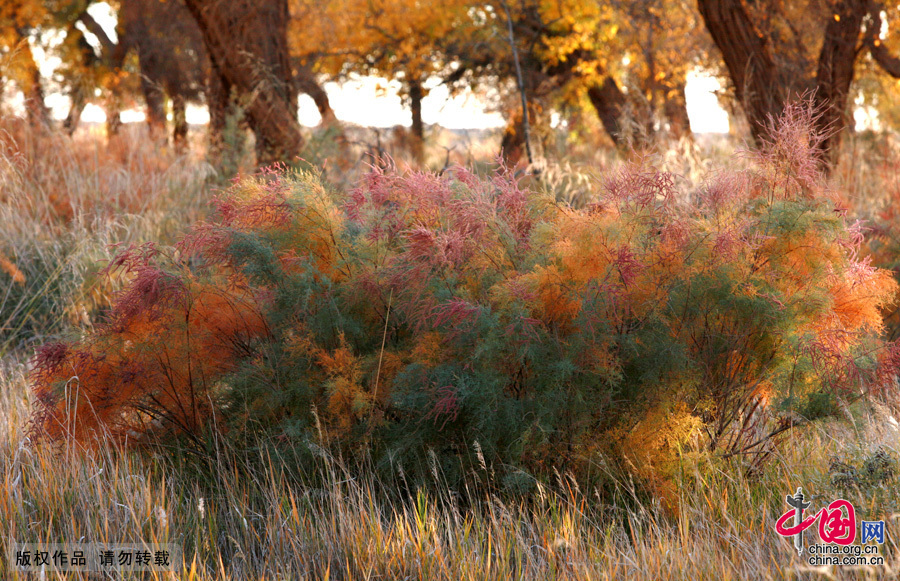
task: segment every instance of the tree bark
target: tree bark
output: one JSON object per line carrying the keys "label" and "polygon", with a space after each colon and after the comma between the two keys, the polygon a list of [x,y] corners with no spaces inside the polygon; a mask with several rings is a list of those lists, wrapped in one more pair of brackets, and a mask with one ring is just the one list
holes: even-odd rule
{"label": "tree bark", "polygon": [[[758,143],[766,138],[769,122],[779,116],[788,102],[812,91],[818,112],[814,129],[823,138],[819,145],[825,170],[833,165],[843,131],[849,125],[847,112],[849,88],[854,76],[854,66],[861,47],[860,42],[863,21],[872,4],[871,0],[838,0],[831,6],[813,82],[800,78],[785,67],[776,65],[766,37],[755,25],[742,0],[698,0],[699,11],[723,57],[740,101],[748,118],[752,135]],[[797,70],[804,70],[803,63],[798,63]]]}
{"label": "tree bark", "polygon": [[296,104],[297,93],[290,65],[287,40],[288,0],[185,0],[186,5],[198,23],[215,72],[226,89],[233,87],[237,92],[241,105],[246,108],[249,123],[256,137],[258,163],[264,165],[279,161],[291,161],[299,154],[304,142],[297,117]]}
{"label": "tree bark", "polygon": [[782,77],[773,60],[765,35],[756,28],[742,0],[698,0],[698,8],[715,43],[719,48],[735,88],[738,100],[742,103],[750,123],[751,135],[758,141],[763,138],[768,118],[780,116],[788,95],[784,94],[788,83]]}
{"label": "tree bark", "polygon": [[163,89],[156,83],[150,79],[145,74],[141,74],[141,86],[146,105],[146,112],[147,122],[150,132],[151,138],[156,139],[165,139],[166,135],[166,124],[165,95]]}
{"label": "tree bark", "polygon": [[44,99],[45,95],[42,83],[40,70],[35,61],[31,50],[26,41],[25,58],[30,60],[28,85],[26,106],[30,124],[34,127],[44,130],[49,129],[51,125],[51,117],[49,109],[46,107]]}
{"label": "tree bark", "polygon": [[211,71],[207,82],[206,99],[210,116],[208,131],[210,152],[213,157],[217,157],[225,145],[225,133],[228,116],[237,111],[231,92],[230,86],[226,86],[221,78],[215,71]]}
{"label": "tree bark", "polygon": [[892,55],[879,38],[879,34],[882,29],[882,22],[881,13],[883,10],[882,3],[870,0],[868,12],[872,20],[871,25],[867,27],[865,38],[865,42],[873,58],[879,66],[883,70],[891,76],[895,78],[900,78],[900,58]]}
{"label": "tree bark", "polygon": [[79,90],[71,94],[72,103],[66,118],[63,122],[63,128],[67,135],[72,136],[77,129],[80,122],[80,119],[86,103]]}
{"label": "tree bark", "polygon": [[414,159],[420,165],[424,163],[424,124],[422,116],[422,101],[424,97],[424,90],[419,79],[415,79],[410,82],[409,94],[412,117],[411,136],[411,152]]}
{"label": "tree bark", "polygon": [[40,70],[35,60],[28,38],[28,31],[16,27],[16,33],[18,40],[17,47],[13,50],[19,52],[17,58],[20,64],[20,83],[21,89],[25,96],[25,105],[28,121],[32,127],[43,131],[49,129],[51,122],[51,114],[44,101],[45,95]]}
{"label": "tree bark", "polygon": [[848,109],[849,88],[853,79],[862,23],[866,12],[867,0],[841,0],[834,7],[836,17],[829,21],[820,53],[817,68],[815,101],[821,114],[817,124],[824,137],[821,147],[829,167],[835,163],[841,138],[849,122]]}
{"label": "tree bark", "polygon": [[588,97],[607,133],[617,147],[622,148],[627,146],[627,132],[623,124],[627,109],[627,97],[612,77],[606,77],[602,83],[591,86],[588,90]]}
{"label": "tree bark", "polygon": [[686,106],[685,86],[682,82],[674,90],[675,94],[666,96],[664,101],[663,110],[665,117],[668,122],[670,135],[677,140],[692,137],[690,122]]}
{"label": "tree bark", "polygon": [[517,165],[522,158],[525,151],[525,141],[521,111],[515,111],[512,115],[505,129],[501,140],[500,149],[500,154],[506,165],[513,167]]}
{"label": "tree bark", "polygon": [[177,150],[181,150],[185,148],[188,129],[188,124],[186,118],[186,101],[183,95],[176,93],[171,96],[172,102],[173,124],[173,144]]}

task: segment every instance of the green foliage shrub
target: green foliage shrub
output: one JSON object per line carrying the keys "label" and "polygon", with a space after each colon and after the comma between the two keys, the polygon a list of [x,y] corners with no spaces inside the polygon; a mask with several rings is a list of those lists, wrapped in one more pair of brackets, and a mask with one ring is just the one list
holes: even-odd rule
{"label": "green foliage shrub", "polygon": [[[776,435],[811,418],[831,415],[838,401],[881,395],[892,386],[900,351],[881,340],[881,308],[893,301],[898,284],[857,256],[861,237],[822,186],[810,157],[814,148],[795,117],[746,171],[716,173],[695,196],[678,196],[673,175],[632,164],[607,177],[595,202],[577,210],[523,188],[503,169],[483,179],[460,167],[443,175],[375,169],[350,193],[329,191],[314,174],[276,167],[239,181],[216,200],[218,218],[195,228],[177,247],[132,249],[111,265],[136,276],[102,327],[78,344],[46,346],[37,356],[33,382],[40,403],[34,424],[54,435],[87,438],[101,427],[120,437],[179,431],[198,439],[211,426],[236,440],[261,431],[286,444],[312,440],[348,456],[372,457],[384,469],[440,470],[452,479],[468,466],[489,465],[513,474],[588,473],[599,455],[614,458],[643,479],[658,480],[656,492],[669,495],[663,478],[681,451],[690,446],[756,459],[766,456]],[[67,380],[78,375],[78,390]]]}

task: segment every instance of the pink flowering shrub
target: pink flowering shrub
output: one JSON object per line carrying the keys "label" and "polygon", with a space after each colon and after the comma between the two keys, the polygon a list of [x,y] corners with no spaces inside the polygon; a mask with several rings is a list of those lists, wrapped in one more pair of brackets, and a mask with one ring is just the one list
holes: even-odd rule
{"label": "pink flowering shrub", "polygon": [[348,454],[370,455],[383,466],[401,465],[410,474],[433,449],[446,475],[476,461],[548,475],[555,469],[587,472],[599,453],[621,459],[643,478],[665,470],[680,448],[690,445],[758,461],[786,429],[835,412],[837,402],[884,395],[893,386],[900,350],[882,340],[882,308],[893,302],[898,283],[859,256],[860,233],[823,188],[795,122],[744,172],[719,172],[692,198],[677,193],[674,177],[646,166],[628,165],[601,183],[595,203],[579,211],[522,187],[503,169],[484,179],[460,167],[444,175],[375,169],[348,195],[329,191],[314,175],[277,168],[240,181],[216,200],[218,219],[197,227],[176,249],[129,254],[115,262],[136,275],[105,325],[79,343],[46,347],[38,354],[33,379],[39,403],[35,424],[53,436],[84,435],[108,425],[114,435],[173,431],[199,438],[212,423],[238,438],[261,429],[282,443],[316,439]]}

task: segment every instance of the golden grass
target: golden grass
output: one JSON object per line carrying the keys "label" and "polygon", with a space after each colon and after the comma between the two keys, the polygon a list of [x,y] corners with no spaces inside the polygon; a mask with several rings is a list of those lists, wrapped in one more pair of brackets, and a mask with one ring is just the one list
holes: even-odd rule
{"label": "golden grass", "polygon": [[88,314],[105,304],[116,283],[93,276],[110,256],[110,244],[138,244],[149,241],[170,242],[188,224],[206,215],[213,171],[208,164],[189,155],[180,155],[149,142],[140,127],[129,128],[109,143],[87,133],[73,139],[58,133],[37,135],[15,118],[3,118],[0,128],[0,354],[35,340],[35,336],[62,331],[61,322],[88,324]]}
{"label": "golden grass", "polygon": [[[174,574],[144,574],[147,579],[681,579],[895,578],[900,569],[896,541],[900,528],[900,490],[895,479],[872,488],[836,489],[827,470],[831,455],[854,459],[877,445],[894,448],[899,434],[893,427],[858,434],[833,425],[796,435],[759,480],[749,481],[736,469],[698,470],[685,463],[679,512],[668,516],[655,503],[636,503],[632,486],[622,481],[620,503],[601,498],[565,479],[544,489],[529,502],[469,490],[477,501],[465,509],[441,483],[404,501],[388,500],[375,476],[351,474],[340,461],[323,454],[325,481],[292,481],[271,458],[247,458],[228,448],[217,449],[211,480],[190,479],[150,456],[107,447],[91,454],[73,448],[54,450],[30,445],[21,432],[29,410],[23,363],[7,358],[0,369],[0,416],[3,428],[0,437],[0,535],[21,542],[174,542],[184,545],[185,566]],[[825,568],[815,571],[798,559],[789,542],[774,534],[774,520],[785,510],[784,495],[801,484],[817,508],[842,495],[855,504],[859,517],[887,519],[886,566],[876,568]],[[26,579],[4,565],[2,579]]]}

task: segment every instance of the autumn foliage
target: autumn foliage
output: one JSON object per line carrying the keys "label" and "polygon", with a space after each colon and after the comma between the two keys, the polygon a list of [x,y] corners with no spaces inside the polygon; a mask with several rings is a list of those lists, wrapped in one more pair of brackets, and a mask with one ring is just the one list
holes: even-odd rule
{"label": "autumn foliage", "polygon": [[544,475],[555,469],[585,470],[600,454],[620,459],[643,477],[664,470],[680,450],[692,446],[757,460],[786,429],[835,412],[841,402],[888,394],[900,356],[896,346],[882,340],[882,308],[893,302],[898,283],[858,255],[861,233],[822,186],[803,112],[798,111],[745,171],[716,173],[698,191],[680,191],[675,177],[644,164],[630,164],[599,183],[595,202],[577,211],[520,185],[505,169],[483,178],[461,167],[441,175],[375,169],[350,193],[331,192],[314,175],[277,167],[239,181],[217,199],[218,218],[198,226],[175,248],[140,247],[124,252],[108,267],[134,276],[103,324],[78,342],[45,346],[36,357],[32,381],[39,402],[34,425],[56,439],[68,434],[84,439],[101,430],[134,441],[171,431],[198,440],[210,428],[238,437],[260,429],[285,442],[316,440],[352,455],[370,454],[380,465],[414,466],[432,450],[447,474],[468,462],[483,462]]}

